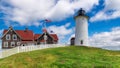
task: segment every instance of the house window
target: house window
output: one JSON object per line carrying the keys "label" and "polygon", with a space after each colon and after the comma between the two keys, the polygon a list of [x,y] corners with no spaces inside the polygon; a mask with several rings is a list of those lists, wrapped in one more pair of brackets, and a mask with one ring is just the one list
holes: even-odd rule
{"label": "house window", "polygon": [[12,40],[17,40],[17,37],[14,33],[12,37],[14,39]]}
{"label": "house window", "polygon": [[20,46],[21,42],[17,42],[17,45]]}
{"label": "house window", "polygon": [[6,36],[6,40],[10,40],[10,34],[7,34]]}
{"label": "house window", "polygon": [[8,47],[8,42],[4,42],[4,47]]}
{"label": "house window", "polygon": [[11,47],[14,47],[15,46],[15,42],[11,42]]}
{"label": "house window", "polygon": [[26,44],[22,44],[21,46],[26,46]]}

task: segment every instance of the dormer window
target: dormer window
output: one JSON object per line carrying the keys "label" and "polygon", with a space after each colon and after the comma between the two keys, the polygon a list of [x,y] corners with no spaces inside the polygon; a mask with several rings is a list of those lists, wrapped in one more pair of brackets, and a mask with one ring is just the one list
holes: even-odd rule
{"label": "dormer window", "polygon": [[14,39],[12,40],[17,40],[17,37],[14,33],[12,37]]}
{"label": "dormer window", "polygon": [[10,34],[7,34],[6,36],[6,40],[10,40],[11,38],[10,39]]}

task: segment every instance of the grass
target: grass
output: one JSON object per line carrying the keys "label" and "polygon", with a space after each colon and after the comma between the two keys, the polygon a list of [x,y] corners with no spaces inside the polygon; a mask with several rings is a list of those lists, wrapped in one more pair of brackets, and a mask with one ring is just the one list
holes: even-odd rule
{"label": "grass", "polygon": [[0,59],[0,68],[120,68],[120,51],[115,51],[105,50],[98,48],[87,47],[81,46],[82,47],[76,46],[72,46],[68,47],[63,47],[47,49],[39,50],[28,52],[21,53],[13,55],[9,57],[2,59]]}

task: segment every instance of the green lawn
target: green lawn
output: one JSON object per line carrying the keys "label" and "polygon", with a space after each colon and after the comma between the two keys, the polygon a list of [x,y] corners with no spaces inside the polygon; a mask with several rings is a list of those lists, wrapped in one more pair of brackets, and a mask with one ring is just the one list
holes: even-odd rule
{"label": "green lawn", "polygon": [[80,46],[81,47],[77,46],[70,46],[68,47],[63,47],[47,49],[39,50],[23,53],[16,54],[6,58],[2,59],[0,59],[0,68],[120,68],[120,51],[113,51],[105,50],[97,48],[88,47]]}

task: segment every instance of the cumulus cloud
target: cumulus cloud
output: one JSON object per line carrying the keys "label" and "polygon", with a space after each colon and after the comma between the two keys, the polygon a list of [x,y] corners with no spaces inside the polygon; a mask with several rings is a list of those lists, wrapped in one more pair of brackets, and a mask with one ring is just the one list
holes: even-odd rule
{"label": "cumulus cloud", "polygon": [[90,44],[91,46],[100,47],[104,47],[102,48],[107,47],[116,47],[117,46],[118,48],[118,45],[120,50],[120,27],[114,27],[116,28],[112,28],[110,32],[105,32],[97,33],[92,36],[89,38]]}
{"label": "cumulus cloud", "polygon": [[70,38],[75,37],[75,34],[72,34]]}
{"label": "cumulus cloud", "polygon": [[65,24],[65,27],[69,27],[70,26],[70,22],[69,22]]}
{"label": "cumulus cloud", "polygon": [[0,37],[2,34],[4,29],[1,29],[0,32]]}
{"label": "cumulus cloud", "polygon": [[94,5],[98,5],[98,0],[88,0],[90,1],[86,0],[2,0],[2,2],[0,6],[1,6],[1,9],[4,14],[6,14],[5,17],[7,20],[11,20],[10,21],[19,23],[21,25],[30,25],[28,26],[33,25],[38,26],[40,25],[39,21],[46,19],[44,18],[51,19],[53,21],[59,21],[69,17],[70,16],[74,15],[77,9],[78,11],[80,8],[84,8],[88,13],[94,6]]}
{"label": "cumulus cloud", "polygon": [[70,25],[70,23],[66,23],[65,25],[60,26],[52,25],[54,26],[50,26],[47,28],[51,31],[52,31],[59,36],[59,39],[62,39],[60,41],[67,38],[65,36],[69,35],[73,32],[73,28],[68,28]]}
{"label": "cumulus cloud", "polygon": [[120,0],[105,0],[104,3],[105,6],[103,10],[98,12],[97,14],[90,19],[90,21],[95,21],[106,20],[118,18],[120,17],[120,8],[119,3],[120,5]]}
{"label": "cumulus cloud", "polygon": [[61,35],[67,35],[71,33],[72,31],[71,27],[70,29],[66,28],[69,26],[65,26],[69,23],[66,24],[61,26],[52,25],[54,26],[49,26],[48,29],[53,31],[55,33]]}

